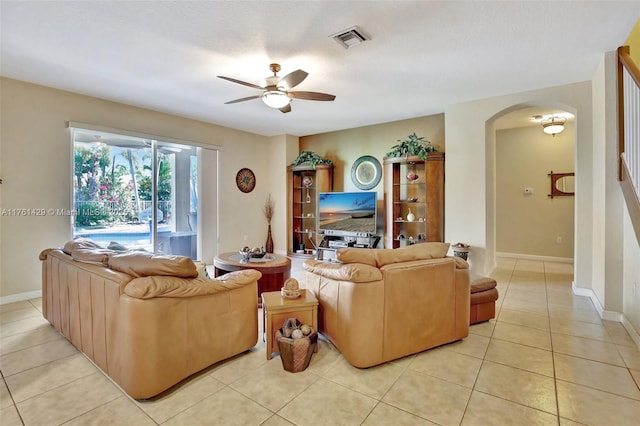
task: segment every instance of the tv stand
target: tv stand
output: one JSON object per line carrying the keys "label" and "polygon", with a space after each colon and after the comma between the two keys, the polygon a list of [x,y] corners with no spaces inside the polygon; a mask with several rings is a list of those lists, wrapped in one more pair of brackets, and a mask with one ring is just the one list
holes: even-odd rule
{"label": "tv stand", "polygon": [[316,260],[332,261],[336,261],[335,251],[342,248],[357,248],[372,249],[376,247],[381,237],[377,235],[367,234],[363,234],[359,236],[329,235],[325,234],[320,244],[317,248],[316,255]]}

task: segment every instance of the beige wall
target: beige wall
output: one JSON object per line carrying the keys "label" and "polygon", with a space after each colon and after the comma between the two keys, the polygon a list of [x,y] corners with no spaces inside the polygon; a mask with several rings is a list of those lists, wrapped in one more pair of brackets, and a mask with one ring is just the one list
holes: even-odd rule
{"label": "beige wall", "polygon": [[[29,208],[70,208],[72,161],[70,135],[65,123],[72,121],[221,146],[218,175],[220,224],[219,251],[233,251],[245,244],[244,237],[249,245],[263,245],[266,239],[266,222],[262,213],[262,207],[270,188],[272,175],[286,167],[286,158],[269,155],[274,145],[265,137],[210,124],[67,92],[2,78],[0,82],[1,98],[0,171],[3,182],[0,197],[0,209]],[[38,254],[43,248],[59,246],[69,239],[71,234],[69,217],[56,216],[34,217],[15,217],[0,215],[0,296],[7,300],[6,296],[38,291],[41,286],[41,275]],[[255,172],[257,179],[256,189],[247,195],[242,193],[235,187],[235,175],[241,167],[249,167]],[[278,211],[285,212],[285,198],[276,200]],[[283,238],[276,241],[276,250],[286,250]],[[216,239],[215,234],[202,237]]]}
{"label": "beige wall", "polygon": [[[574,172],[574,129],[573,122],[569,121],[565,127],[565,131],[553,137],[544,133],[541,126],[496,131],[496,252],[563,258],[573,261],[574,217],[574,196],[548,198],[550,187],[549,172],[564,173]],[[533,193],[528,195],[523,192],[526,187],[533,188]],[[558,237],[562,239],[561,243],[556,242]]]}

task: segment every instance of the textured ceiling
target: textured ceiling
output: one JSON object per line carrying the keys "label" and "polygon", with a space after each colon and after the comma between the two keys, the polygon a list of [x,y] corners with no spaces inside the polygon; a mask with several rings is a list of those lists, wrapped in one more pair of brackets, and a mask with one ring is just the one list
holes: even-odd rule
{"label": "textured ceiling", "polygon": [[[187,117],[265,135],[291,134],[301,136],[439,113],[451,104],[592,79],[604,51],[613,51],[622,44],[640,16],[640,2],[527,1],[523,2],[466,1],[281,1],[72,1],[1,1],[0,6],[0,72],[3,76]],[[269,75],[269,62],[282,64],[281,76],[300,68],[310,74],[295,90],[326,92],[336,95],[335,102],[292,101],[292,113],[283,114],[255,100],[229,105],[224,102],[261,93],[255,89],[216,78],[220,74],[254,83]],[[358,24],[372,39],[347,51],[328,36]]]}

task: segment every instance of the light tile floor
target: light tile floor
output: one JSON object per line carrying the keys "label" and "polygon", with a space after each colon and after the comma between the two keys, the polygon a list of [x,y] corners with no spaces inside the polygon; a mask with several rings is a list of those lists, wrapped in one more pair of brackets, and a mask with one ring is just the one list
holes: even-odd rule
{"label": "light tile floor", "polygon": [[[640,352],[621,324],[601,320],[589,299],[571,294],[572,266],[567,264],[501,258],[494,276],[498,282],[497,319],[472,326],[470,336],[464,340],[362,371],[349,365],[331,344],[323,340],[308,369],[295,374],[284,371],[278,356],[267,362],[262,341],[251,351],[210,367],[152,401],[133,401],[49,325],[41,316],[41,301],[37,299],[0,306],[0,369],[3,379],[0,389],[0,423],[4,426],[14,425],[103,424],[136,425],[195,425],[199,424],[236,425],[402,425],[406,424],[475,425],[637,425],[640,418]],[[294,275],[302,270],[295,264]]]}

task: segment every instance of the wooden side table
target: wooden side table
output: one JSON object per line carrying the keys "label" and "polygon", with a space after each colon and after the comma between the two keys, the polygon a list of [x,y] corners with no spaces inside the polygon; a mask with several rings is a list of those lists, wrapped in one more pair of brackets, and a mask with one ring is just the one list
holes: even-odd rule
{"label": "wooden side table", "polygon": [[278,344],[274,337],[276,332],[288,318],[296,318],[304,324],[309,324],[316,332],[318,325],[317,315],[318,309],[318,301],[313,294],[304,288],[300,297],[295,299],[286,299],[282,298],[280,292],[262,292],[262,302],[264,331],[266,335],[266,356],[267,360],[272,359],[272,353],[279,352]]}

